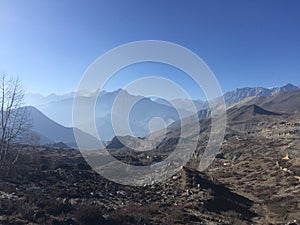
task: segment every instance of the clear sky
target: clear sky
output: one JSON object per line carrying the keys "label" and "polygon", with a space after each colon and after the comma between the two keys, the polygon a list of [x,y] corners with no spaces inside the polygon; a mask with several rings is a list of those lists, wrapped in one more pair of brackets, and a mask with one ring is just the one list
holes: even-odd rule
{"label": "clear sky", "polygon": [[[129,42],[148,39],[171,41],[184,46],[198,54],[209,66],[215,74],[221,86],[224,91],[246,86],[263,86],[268,87],[284,85],[289,82],[300,86],[300,0],[237,0],[219,1],[209,0],[205,1],[197,0],[182,1],[172,0],[99,0],[95,1],[51,0],[0,0],[0,71],[19,76],[23,83],[26,91],[37,92],[45,95],[52,93],[61,94],[70,91],[75,90],[82,75],[89,65],[97,58],[110,49]],[[116,89],[119,84],[113,83],[107,89]],[[125,80],[118,80],[125,82],[127,78],[123,76]]]}

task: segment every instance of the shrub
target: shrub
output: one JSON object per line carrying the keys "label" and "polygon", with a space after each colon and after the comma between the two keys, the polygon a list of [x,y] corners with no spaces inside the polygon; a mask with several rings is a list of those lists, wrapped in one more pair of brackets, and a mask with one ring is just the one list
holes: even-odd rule
{"label": "shrub", "polygon": [[76,221],[83,225],[93,225],[104,224],[105,222],[105,220],[102,215],[103,215],[103,210],[95,206],[82,206],[76,210],[74,214]]}

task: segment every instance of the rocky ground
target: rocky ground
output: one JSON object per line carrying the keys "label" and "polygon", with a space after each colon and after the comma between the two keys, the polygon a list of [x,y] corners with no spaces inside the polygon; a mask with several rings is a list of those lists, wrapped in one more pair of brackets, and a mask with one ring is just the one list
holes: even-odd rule
{"label": "rocky ground", "polygon": [[23,150],[17,163],[5,174],[1,173],[0,190],[0,224],[243,224],[250,224],[257,215],[252,208],[253,202],[247,198],[236,193],[204,174],[191,169],[185,168],[167,180],[158,184],[142,187],[123,186],[106,180],[89,168],[77,150],[46,148],[34,148],[29,146]]}
{"label": "rocky ground", "polygon": [[[299,224],[300,218],[300,157],[293,154],[287,158],[285,151],[277,150],[265,140],[257,138],[251,142],[249,140],[241,139],[236,144],[236,155],[233,151],[229,153],[225,144],[223,158],[219,158],[214,161],[207,173],[232,190],[254,202],[252,209],[260,216],[252,220],[260,224]],[[241,155],[241,149],[245,149],[245,146],[252,151]],[[261,141],[265,144],[263,145],[258,141]]]}
{"label": "rocky ground", "polygon": [[[89,168],[78,151],[57,148],[35,147],[28,146],[23,149],[16,164],[11,167],[7,173],[1,173],[0,188],[0,224],[297,224],[300,220],[300,158],[294,155],[289,159],[284,159],[284,153],[279,154],[263,140],[261,142],[266,143],[265,148],[258,140],[238,138],[234,136],[228,139],[224,145],[219,156],[205,173],[201,173],[191,168],[184,167],[176,174],[167,180],[157,184],[143,187],[124,186],[108,181]],[[252,151],[245,151],[246,146],[251,146]],[[235,151],[229,151],[230,146],[235,146]],[[242,150],[245,154],[240,154]]]}
{"label": "rocky ground", "polygon": [[[200,139],[196,150],[188,164],[168,179],[156,184],[138,187],[119,185],[102,177],[90,168],[79,151],[57,147],[44,147],[24,146],[16,163],[5,167],[2,161],[0,173],[0,224],[66,224],[70,225],[81,224],[236,224],[300,224],[300,115],[273,114],[252,106],[237,111],[233,110],[228,113],[228,122],[224,142],[217,157],[206,171],[202,172],[197,171],[197,165],[206,146],[209,133],[209,120],[201,121],[202,125]],[[113,148],[109,150],[117,158],[124,162],[136,165],[149,165],[154,162],[160,161],[168,156],[177,144],[179,134],[177,129],[169,132],[163,142],[152,151],[138,152],[128,149],[118,143],[110,143]],[[194,138],[193,125],[187,125],[186,129],[190,129],[191,135],[186,137],[186,148],[189,147],[189,138]],[[19,146],[15,146],[9,152],[14,153]]]}

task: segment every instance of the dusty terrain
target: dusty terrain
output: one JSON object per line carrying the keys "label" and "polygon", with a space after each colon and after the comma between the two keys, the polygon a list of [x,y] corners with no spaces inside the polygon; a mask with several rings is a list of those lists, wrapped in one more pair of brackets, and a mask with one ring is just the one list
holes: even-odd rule
{"label": "dusty terrain", "polygon": [[234,224],[239,224],[243,221],[247,225],[257,214],[251,209],[253,202],[247,198],[235,193],[223,185],[204,174],[184,167],[180,172],[164,182],[154,185],[143,187],[122,186],[106,180],[89,168],[78,151],[65,149],[33,148],[28,146],[23,151],[17,164],[13,166],[7,174],[1,174],[0,190],[1,224]]}
{"label": "dusty terrain", "polygon": [[[120,185],[107,180],[92,170],[83,158],[79,151],[60,147],[46,147],[24,146],[16,163],[7,167],[2,167],[0,174],[0,224],[144,224],[300,224],[300,111],[276,112],[261,108],[256,105],[240,106],[242,107],[231,107],[227,112],[227,125],[225,137],[219,153],[208,169],[202,172],[196,170],[207,143],[210,129],[210,119],[200,120],[201,130],[200,137],[196,151],[189,162],[175,174],[168,179],[156,184],[138,187]],[[164,140],[152,151],[140,152],[133,151],[120,144],[116,138],[109,144],[112,155],[124,162],[135,165],[148,165],[154,162],[159,162],[169,155],[177,144],[180,131],[174,126],[167,134]],[[189,124],[184,128],[190,131],[190,135],[185,137],[187,149],[195,136],[194,124]],[[136,141],[129,137],[129,140],[138,146],[140,141]],[[11,150],[12,155],[19,146],[15,146]]]}
{"label": "dusty terrain", "polygon": [[[297,142],[297,136],[287,133],[274,138],[266,127],[262,133],[256,132],[248,134],[230,132],[226,137],[219,155],[207,171],[201,173],[193,169],[197,163],[195,159],[176,174],[164,182],[143,187],[135,187],[119,185],[105,179],[90,169],[78,151],[59,148],[34,147],[28,146],[23,149],[17,162],[5,173],[1,173],[0,190],[0,224],[298,224],[300,220],[300,160]],[[134,154],[123,149],[113,153],[123,161],[145,164],[145,153]],[[271,125],[279,128],[274,130],[280,134],[284,123],[280,122]],[[295,125],[286,125],[285,130],[295,130]],[[204,147],[204,143],[199,145],[199,151]],[[154,155],[159,155],[157,150]]]}

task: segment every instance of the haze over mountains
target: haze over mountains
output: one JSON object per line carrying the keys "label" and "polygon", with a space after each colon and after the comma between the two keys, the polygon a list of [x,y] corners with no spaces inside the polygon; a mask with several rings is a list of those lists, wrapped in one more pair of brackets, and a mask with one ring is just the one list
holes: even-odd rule
{"label": "haze over mountains", "polygon": [[[40,110],[52,119],[63,125],[68,126],[72,125],[71,119],[71,115],[73,100],[75,93],[71,92],[63,95],[59,95],[53,94],[46,96],[39,94],[27,93],[25,97],[25,101],[26,105],[34,106]],[[240,101],[246,98],[256,96],[271,96],[283,92],[290,92],[300,90],[300,86],[296,86],[289,83],[281,87],[270,88],[258,87],[252,87],[238,88],[232,91],[227,92],[223,95],[226,103],[235,103]],[[106,114],[115,98],[121,89],[111,92],[102,91],[99,95],[99,104],[101,100],[101,110],[96,111],[101,115]],[[189,102],[189,100],[183,99],[174,99],[169,102],[169,101],[163,99],[157,98],[153,100],[149,98],[146,99],[157,103],[171,107],[174,102],[180,103],[185,110],[190,110],[186,106]],[[207,102],[199,99],[193,100],[198,110],[204,109],[208,107]],[[83,100],[88,101],[92,96],[96,95],[96,91],[94,92],[90,92],[82,93],[81,96]],[[138,97],[127,92],[129,98]],[[56,109],[60,109],[60,113],[57,113]]]}
{"label": "haze over mountains", "polygon": [[[77,148],[76,141],[73,132],[73,128],[65,127],[50,119],[42,113],[37,109],[31,106],[28,106],[27,109],[31,119],[32,125],[31,131],[35,134],[36,139],[34,141],[39,144],[43,144],[50,145],[57,143],[62,143],[69,147]],[[96,138],[84,132],[77,129],[77,133],[86,141],[86,147],[89,148],[94,145],[95,146],[97,142]]]}
{"label": "haze over mountains", "polygon": [[[97,100],[96,109],[96,122],[98,131],[100,136],[103,141],[110,141],[115,135],[111,122],[111,113],[112,105],[115,100],[117,95],[121,93],[127,100],[124,104],[131,102],[138,101],[130,113],[129,123],[134,135],[140,137],[147,136],[150,131],[148,125],[152,118],[159,117],[163,118],[167,126],[180,119],[175,108],[168,102],[162,99],[151,99],[146,97],[134,96],[123,90],[120,89],[113,92],[101,92]],[[71,126],[72,108],[74,93],[70,93],[63,95],[56,95],[54,94],[44,97],[38,94],[26,94],[26,104],[35,106],[29,108],[30,113],[34,123],[32,131],[39,135],[41,144],[50,144],[62,142],[71,147],[76,147],[75,140]],[[282,87],[269,89],[260,87],[250,88],[247,87],[228,92],[224,94],[225,101],[229,108],[239,108],[240,106],[247,105],[252,109],[253,113],[262,113],[267,115],[285,113],[291,113],[299,109],[299,105],[291,102],[298,102],[300,98],[300,88],[292,84],[288,84]],[[208,105],[205,101],[195,100],[195,104],[197,108],[200,119],[204,119],[209,117],[210,111],[206,109]],[[188,101],[184,99],[171,100],[182,106],[181,111],[187,117],[192,114],[187,106]],[[84,93],[80,96],[80,103],[84,108],[86,104],[91,103],[94,92]],[[95,138],[83,130],[82,133],[90,142],[94,142]],[[160,127],[154,128],[154,131],[161,129]],[[123,136],[130,135],[124,131]],[[241,111],[245,110],[245,107],[238,110]],[[114,115],[122,117],[122,111],[119,115]]]}

